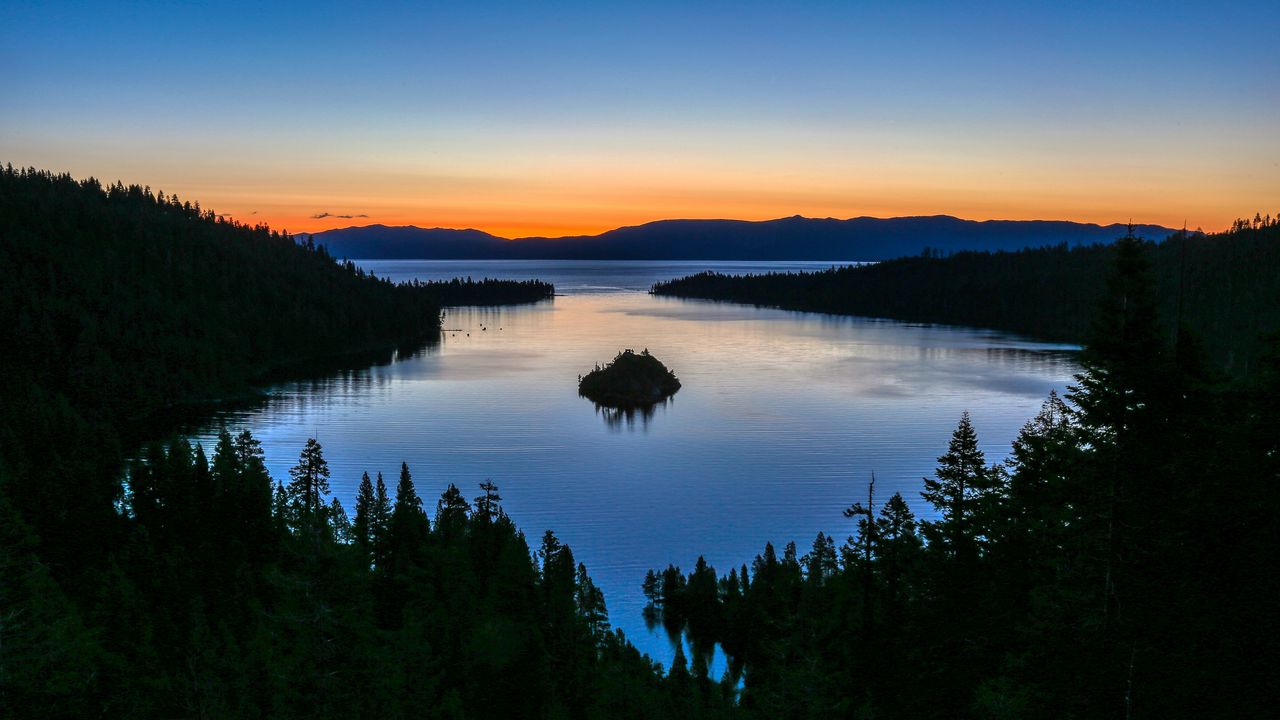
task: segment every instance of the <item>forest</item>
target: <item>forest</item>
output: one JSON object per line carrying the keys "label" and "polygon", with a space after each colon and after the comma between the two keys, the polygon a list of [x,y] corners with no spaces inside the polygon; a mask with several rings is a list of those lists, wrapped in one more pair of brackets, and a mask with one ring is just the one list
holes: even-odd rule
{"label": "forest", "polygon": [[152,445],[130,466],[120,510],[122,527],[105,566],[92,573],[88,598],[67,599],[46,567],[23,556],[39,549],[10,530],[3,546],[4,672],[0,698],[12,717],[444,717],[669,717],[676,704],[651,662],[609,629],[604,600],[573,553],[548,530],[533,549],[502,509],[497,485],[486,481],[472,502],[453,484],[433,503],[420,498],[408,466],[402,466],[390,490],[381,473],[363,475],[352,516],[328,492],[329,471],[320,443],[308,440],[286,481],[269,478],[260,444],[249,431],[222,434],[211,454],[182,440]]}
{"label": "forest", "polygon": [[[1011,252],[944,252],[928,248],[918,256],[810,273],[775,273],[735,276],[706,272],[652,286],[656,295],[728,301],[797,310],[876,317],[913,322],[977,326],[1018,333],[1050,341],[1081,343],[1088,340],[1092,310],[1105,290],[1108,268],[1115,262],[1115,244],[1062,245]],[[1234,374],[1248,375],[1257,369],[1265,348],[1261,336],[1280,331],[1280,219],[1258,214],[1252,220],[1238,220],[1228,232],[1208,234],[1179,232],[1158,243],[1148,242],[1162,336],[1171,343],[1180,326],[1194,332],[1214,366]]]}
{"label": "forest", "polygon": [[[332,258],[321,248],[260,227],[247,227],[145,188],[9,168],[0,174],[0,309],[7,331],[0,358],[0,717],[872,718],[1266,716],[1277,694],[1274,544],[1280,472],[1280,345],[1274,336],[1249,345],[1249,372],[1229,374],[1211,357],[1189,302],[1170,320],[1161,262],[1168,248],[1125,237],[1099,253],[1099,287],[1088,308],[1080,375],[1067,397],[1050,396],[1002,463],[983,456],[966,415],[912,504],[932,511],[917,518],[902,496],[845,498],[844,539],[821,534],[804,556],[790,543],[722,573],[699,559],[688,574],[674,565],[635,579],[651,602],[646,614],[676,636],[687,632],[697,651],[660,668],[610,628],[606,600],[572,552],[550,531],[531,544],[504,511],[498,481],[423,499],[409,467],[364,473],[350,510],[329,491],[330,472],[320,442],[309,439],[286,477],[273,478],[252,429],[227,428],[210,449],[186,440],[141,444],[139,427],[167,408],[245,393],[267,374],[310,358],[418,345],[439,332],[442,304],[545,298],[550,286],[494,283],[392,284]],[[1203,241],[1264,244],[1276,230],[1269,223]],[[707,651],[718,643],[731,660],[725,677],[710,677]],[[1240,306],[1261,316],[1276,310],[1265,295]]]}
{"label": "forest", "polygon": [[46,561],[71,573],[101,565],[104,558],[91,550],[111,546],[93,541],[115,533],[121,461],[155,416],[189,404],[253,394],[255,383],[298,365],[422,345],[439,337],[441,305],[537,301],[554,293],[547,283],[494,281],[397,284],[370,276],[350,262],[337,263],[322,248],[261,226],[247,227],[173,196],[138,186],[112,185],[11,166],[0,170],[0,311],[7,332],[0,354],[0,453],[6,498],[40,538]]}
{"label": "forest", "polygon": [[933,519],[917,518],[901,495],[881,498],[872,489],[844,510],[851,533],[845,542],[820,533],[804,556],[790,543],[780,552],[770,544],[748,564],[721,574],[699,557],[688,575],[675,566],[649,571],[644,581],[648,615],[672,632],[686,631],[704,654],[718,642],[731,658],[731,674],[719,687],[743,680],[738,713],[747,717],[1035,718],[1251,717],[1271,714],[1277,694],[1277,575],[1267,567],[1274,552],[1280,467],[1280,338],[1272,336],[1251,380],[1228,382],[1212,368],[1185,328],[1171,344],[1159,318],[1146,244],[1128,237],[1117,242],[1082,354],[1083,369],[1066,398],[1050,394],[1038,415],[1026,423],[1004,462],[985,459],[966,413],[919,495]]}

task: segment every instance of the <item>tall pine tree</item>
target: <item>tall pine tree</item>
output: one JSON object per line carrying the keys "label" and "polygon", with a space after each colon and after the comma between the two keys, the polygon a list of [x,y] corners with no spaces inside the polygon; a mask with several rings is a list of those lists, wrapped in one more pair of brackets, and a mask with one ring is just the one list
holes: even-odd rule
{"label": "tall pine tree", "polygon": [[304,520],[321,516],[324,505],[324,496],[330,493],[328,481],[330,473],[327,462],[324,458],[321,445],[315,438],[309,438],[300,455],[298,463],[289,470],[291,480],[287,488],[291,498],[298,506],[301,516]]}

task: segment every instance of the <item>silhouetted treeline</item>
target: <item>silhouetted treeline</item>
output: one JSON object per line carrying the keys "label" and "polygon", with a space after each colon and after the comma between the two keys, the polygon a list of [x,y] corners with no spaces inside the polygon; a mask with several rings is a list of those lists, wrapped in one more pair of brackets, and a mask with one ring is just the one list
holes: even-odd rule
{"label": "silhouetted treeline", "polygon": [[604,599],[572,552],[548,530],[533,550],[503,511],[497,486],[486,481],[472,501],[453,485],[424,505],[407,465],[387,484],[381,473],[361,479],[352,519],[328,490],[329,472],[319,442],[309,440],[286,481],[269,477],[259,443],[248,431],[221,435],[211,455],[180,440],[152,447],[130,469],[121,508],[123,532],[109,562],[96,573],[94,598],[78,613],[50,592],[48,573],[37,563],[24,562],[21,547],[6,542],[0,599],[5,607],[0,706],[18,717],[509,718],[673,718],[685,700],[671,695],[651,663],[609,627]]}
{"label": "silhouetted treeline", "polygon": [[[731,658],[731,675],[721,684],[745,683],[739,713],[745,717],[1007,718],[1082,717],[1114,718],[1251,717],[1272,714],[1277,693],[1277,574],[1272,570],[1280,495],[1280,344],[1273,338],[1270,353],[1247,384],[1221,385],[1186,332],[1171,344],[1162,328],[1147,267],[1148,245],[1126,238],[1116,245],[1082,358],[1084,368],[1065,400],[1052,394],[1015,440],[1007,462],[987,462],[966,413],[918,499],[867,494],[845,510],[851,534],[843,544],[821,533],[804,556],[791,543],[779,554],[771,544],[748,565],[721,574],[700,558],[691,574],[672,566],[644,578],[649,614],[674,633],[687,631],[702,654],[719,642]],[[907,501],[930,510],[925,520]]]}
{"label": "silhouetted treeline", "polygon": [[432,281],[424,282],[415,280],[407,284],[413,287],[425,289],[441,306],[461,306],[472,305],[476,306],[530,303],[552,298],[555,292],[554,285],[538,280],[515,281],[485,278],[476,282],[469,277],[465,279],[456,278],[445,281]]}
{"label": "silhouetted treeline", "polygon": [[441,304],[523,301],[545,296],[547,284],[492,281],[396,285],[370,276],[350,263],[339,264],[313,243],[297,244],[288,235],[227,220],[195,204],[139,186],[110,185],[29,169],[0,168],[0,317],[5,325],[0,360],[0,464],[5,494],[41,539],[45,560],[58,568],[95,565],[102,558],[83,549],[110,545],[121,455],[120,436],[161,409],[246,393],[251,383],[279,370],[314,360],[420,344],[438,335]]}
{"label": "silhouetted treeline", "polygon": [[[704,273],[654,285],[653,294],[721,300],[800,310],[882,317],[906,321],[980,326],[1025,334],[1048,340],[1078,343],[1086,340],[1093,306],[1104,290],[1106,274],[1116,255],[1115,245],[1059,246],[1011,252],[960,252],[948,255],[928,250],[920,256],[812,273],[778,273],[738,276]],[[1280,331],[1280,221],[1260,215],[1251,221],[1237,221],[1229,232],[1218,234],[1177,234],[1151,247],[1161,336],[1172,340],[1179,322],[1196,333],[1214,365],[1239,374],[1249,374],[1260,360],[1262,334]]]}

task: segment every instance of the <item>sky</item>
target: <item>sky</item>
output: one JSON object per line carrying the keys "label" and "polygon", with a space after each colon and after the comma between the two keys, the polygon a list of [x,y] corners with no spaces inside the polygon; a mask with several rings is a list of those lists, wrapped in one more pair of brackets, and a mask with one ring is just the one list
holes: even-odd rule
{"label": "sky", "polygon": [[1235,217],[1280,211],[1280,2],[1150,3],[713,2],[559,3],[70,3],[0,0],[0,161],[164,190],[247,222],[300,232],[374,223],[476,228],[506,237],[584,234],[666,218],[855,217],[948,214],[971,219],[1060,219],[1105,223],[1129,221],[1223,230]]}

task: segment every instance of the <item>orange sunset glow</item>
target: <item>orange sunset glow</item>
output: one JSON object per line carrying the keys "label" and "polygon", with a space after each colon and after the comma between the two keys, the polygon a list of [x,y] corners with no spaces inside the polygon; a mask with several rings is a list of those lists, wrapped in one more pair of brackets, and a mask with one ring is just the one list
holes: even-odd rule
{"label": "orange sunset glow", "polygon": [[903,216],[947,214],[967,219],[1059,219],[1106,224],[1134,220],[1168,225],[1220,230],[1238,216],[1242,197],[1253,195],[1251,207],[1264,205],[1263,193],[1252,187],[1226,182],[1206,194],[1194,178],[1161,177],[1163,169],[1126,172],[1080,170],[1072,177],[1045,177],[1045,171],[1026,167],[1015,173],[993,170],[986,174],[943,167],[921,168],[913,172],[865,164],[849,174],[833,171],[806,176],[774,167],[738,173],[676,167],[666,176],[657,168],[615,179],[605,170],[555,168],[518,177],[453,179],[414,174],[372,174],[358,181],[325,181],[308,172],[274,179],[271,184],[192,181],[177,174],[155,187],[187,197],[201,198],[205,206],[249,224],[264,223],[296,233],[371,224],[479,229],[504,238],[586,235],[667,218],[726,218],[762,220],[798,214],[809,217]]}
{"label": "orange sunset glow", "polygon": [[[1084,19],[1044,10],[1034,26],[1061,28],[1029,62],[1013,34],[960,12],[942,12],[934,19],[880,18],[909,42],[895,42],[853,13],[825,21],[801,16],[752,21],[752,33],[696,35],[694,27],[719,27],[715,14],[693,22],[683,42],[642,12],[563,18],[563,26],[513,12],[492,18],[509,34],[452,33],[475,19],[426,14],[381,27],[407,36],[389,43],[373,32],[349,36],[324,23],[300,45],[282,16],[258,31],[227,30],[240,44],[210,46],[204,54],[180,51],[207,40],[186,30],[121,27],[113,34],[74,24],[49,27],[85,57],[113,57],[110,74],[92,62],[42,65],[34,52],[9,54],[0,119],[0,161],[149,184],[249,223],[263,222],[295,233],[371,224],[479,229],[502,237],[577,235],[668,218],[880,217],[943,214],[969,219],[1059,219],[1107,224],[1128,221],[1221,230],[1237,217],[1272,208],[1280,194],[1275,56],[1253,50],[1167,54],[1155,40],[1160,17],[1125,16],[1076,28]],[[1198,17],[1167,20],[1170,34],[1207,22]],[[311,40],[353,49],[332,55],[312,52]],[[280,67],[280,74],[256,75],[256,67]]]}

